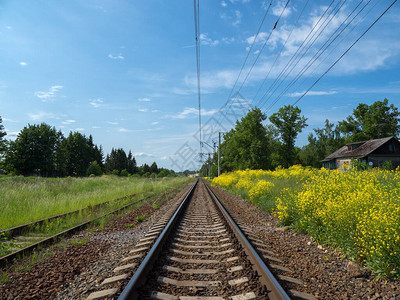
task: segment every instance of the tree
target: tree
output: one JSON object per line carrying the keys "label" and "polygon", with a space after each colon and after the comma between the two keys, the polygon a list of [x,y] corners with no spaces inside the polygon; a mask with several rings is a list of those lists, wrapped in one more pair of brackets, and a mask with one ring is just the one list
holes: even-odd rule
{"label": "tree", "polygon": [[108,173],[112,172],[114,170],[118,170],[119,174],[123,169],[128,169],[128,159],[125,152],[122,148],[118,148],[116,149],[112,148],[111,154],[107,155],[106,162],[106,169]]}
{"label": "tree", "polygon": [[88,168],[93,160],[92,149],[88,139],[82,134],[78,132],[70,132],[69,136],[65,139],[64,139],[62,147],[65,152],[65,161],[67,174],[71,176],[85,176]]}
{"label": "tree", "polygon": [[354,142],[385,137],[394,136],[396,137],[399,134],[400,130],[399,118],[400,114],[397,108],[392,104],[388,105],[388,101],[386,98],[382,101],[377,101],[370,105],[360,103],[353,111],[353,115],[348,116],[344,121],[339,122],[339,130],[344,133],[346,138],[346,143]]}
{"label": "tree", "polygon": [[254,169],[269,169],[271,166],[270,154],[271,156],[271,141],[272,139],[267,129],[262,123],[266,118],[259,108],[254,108],[248,112],[248,114],[239,121],[236,122],[236,127],[224,135],[224,141],[221,146],[221,154],[222,152],[221,165],[222,171],[230,171],[249,168]]}
{"label": "tree", "polygon": [[5,150],[6,141],[2,138],[8,134],[4,131],[4,126],[2,124],[2,119],[0,115],[0,153]]}
{"label": "tree", "polygon": [[129,151],[127,159],[128,159],[128,163],[127,170],[130,174],[134,174],[138,172],[137,167],[136,160],[134,156],[133,156],[131,151]]}
{"label": "tree", "polygon": [[62,140],[62,133],[49,125],[43,123],[39,125],[29,125],[21,130],[15,141],[11,142],[6,154],[6,168],[9,170],[14,170],[19,174],[27,175],[38,174],[42,176],[50,176],[54,175],[55,169],[55,154]]}
{"label": "tree", "polygon": [[150,173],[158,174],[158,167],[156,163],[157,162],[153,162],[151,166],[150,167]]}
{"label": "tree", "polygon": [[312,132],[308,137],[308,144],[302,148],[300,155],[300,159],[302,164],[311,166],[316,167],[321,167],[321,162],[324,158],[332,153],[344,145],[346,140],[342,137],[338,126],[334,127],[334,123],[330,123],[328,119],[326,119],[324,128],[314,129],[315,135]]}
{"label": "tree", "polygon": [[302,132],[302,129],[309,125],[306,124],[307,119],[303,116],[300,116],[301,110],[297,106],[287,105],[288,106],[281,107],[278,112],[271,115],[269,119],[273,125],[275,125],[280,135],[282,141],[282,145],[280,154],[283,159],[283,163],[286,168],[293,165],[296,157],[295,142],[298,133]]}
{"label": "tree", "polygon": [[[7,146],[7,142],[4,138],[7,134],[4,130],[4,126],[2,124],[2,119],[0,115],[0,165],[2,163],[3,159],[4,153],[6,150]],[[1,169],[1,165],[0,166],[0,170]]]}
{"label": "tree", "polygon": [[149,166],[145,163],[142,167],[142,169],[143,173],[151,173],[150,166]]}

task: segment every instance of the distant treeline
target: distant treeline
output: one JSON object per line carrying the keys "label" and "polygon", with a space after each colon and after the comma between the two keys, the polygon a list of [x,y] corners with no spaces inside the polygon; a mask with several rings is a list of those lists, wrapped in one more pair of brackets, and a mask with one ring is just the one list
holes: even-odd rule
{"label": "distant treeline", "polygon": [[[279,166],[289,167],[295,164],[300,164],[304,166],[321,167],[321,160],[348,143],[393,136],[397,138],[400,131],[400,114],[398,110],[393,104],[389,105],[388,99],[377,101],[370,105],[361,103],[353,110],[353,114],[348,116],[336,125],[326,119],[324,127],[316,129],[308,137],[308,144],[300,148],[295,146],[296,137],[307,125],[307,119],[301,115],[301,110],[296,106],[288,105],[280,108],[278,112],[273,114],[269,117],[270,125],[262,124],[268,117],[257,108],[253,109],[237,123],[235,127],[224,135],[224,140],[221,146],[221,173],[225,172],[248,169],[259,169],[272,170]],[[210,172],[212,177],[217,176],[218,170],[218,155],[216,154],[203,165],[200,172],[201,176],[208,176]]]}
{"label": "distant treeline", "polygon": [[5,139],[6,133],[0,116],[0,170],[8,174],[12,174],[28,176],[31,175],[64,177],[65,176],[98,176],[104,173],[125,176],[133,175],[138,176],[149,176],[157,174],[160,177],[173,176],[177,176],[174,171],[163,168],[159,168],[154,161],[151,166],[145,164],[141,166],[137,166],[136,160],[131,151],[127,153],[121,148],[112,149],[110,153],[104,158],[103,150],[101,145],[99,146],[94,143],[92,135],[87,137],[79,132],[70,132],[68,136],[64,136],[62,132],[57,130],[46,123],[25,126],[18,135],[15,141],[10,141]]}

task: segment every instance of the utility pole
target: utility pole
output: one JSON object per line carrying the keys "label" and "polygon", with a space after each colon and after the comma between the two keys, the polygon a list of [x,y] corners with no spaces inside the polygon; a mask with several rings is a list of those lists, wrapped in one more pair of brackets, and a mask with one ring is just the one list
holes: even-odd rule
{"label": "utility pole", "polygon": [[208,153],[208,159],[209,173],[208,175],[210,175],[207,177],[211,178],[211,164],[210,153]]}
{"label": "utility pole", "polygon": [[220,152],[221,144],[221,132],[219,132],[218,150],[218,178],[220,175],[220,166],[221,150]]}

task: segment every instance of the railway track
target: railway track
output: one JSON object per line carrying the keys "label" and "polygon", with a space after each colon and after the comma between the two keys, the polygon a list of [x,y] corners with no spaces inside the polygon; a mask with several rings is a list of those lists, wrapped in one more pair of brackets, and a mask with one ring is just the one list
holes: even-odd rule
{"label": "railway track", "polygon": [[[115,215],[134,206],[143,202],[153,195],[142,196],[139,199],[133,200],[136,195],[134,194],[113,200],[103,202],[93,206],[54,216],[1,231],[0,232],[7,239],[0,241],[2,248],[10,249],[7,254],[0,257],[0,268],[6,267],[15,259],[31,253],[37,248],[50,245],[60,239],[75,233],[76,232],[84,229],[89,225],[97,221],[110,215]],[[45,229],[53,224],[57,225],[62,224],[64,220],[76,216],[84,219],[84,216],[87,216],[85,221],[81,222],[66,229],[59,230],[54,234],[50,234],[42,233],[43,228]],[[102,209],[112,205],[120,206],[116,209],[110,209],[105,213],[99,213]],[[177,190],[175,190],[167,194],[176,193]],[[121,205],[117,205],[121,202]]]}
{"label": "railway track", "polygon": [[115,276],[105,279],[100,286],[100,290],[92,293],[87,299],[117,298],[122,300],[129,299],[149,299],[172,300],[176,299],[195,300],[215,300],[230,299],[234,300],[251,299],[314,299],[311,295],[298,292],[294,290],[285,291],[278,281],[291,280],[282,276],[276,279],[264,262],[281,270],[286,268],[278,266],[280,260],[276,258],[276,254],[270,251],[256,251],[253,244],[260,248],[260,241],[253,240],[249,241],[243,232],[209,188],[203,181],[196,182],[177,208],[173,208],[171,216],[166,216],[157,223],[121,262],[120,266],[114,270]]}

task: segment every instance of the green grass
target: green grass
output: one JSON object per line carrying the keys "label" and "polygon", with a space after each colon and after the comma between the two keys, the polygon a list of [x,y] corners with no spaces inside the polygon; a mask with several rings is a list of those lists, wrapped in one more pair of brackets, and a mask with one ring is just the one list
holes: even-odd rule
{"label": "green grass", "polygon": [[[41,219],[94,205],[99,203],[129,195],[137,194],[133,199],[139,199],[150,194],[157,195],[161,195],[175,188],[180,187],[191,180],[187,178],[165,178],[156,182],[150,179],[146,179],[129,177],[128,178],[111,176],[104,177],[84,178],[48,178],[13,176],[0,176],[0,204],[1,208],[0,213],[0,230],[2,230]],[[132,202],[132,198],[127,200]]]}

